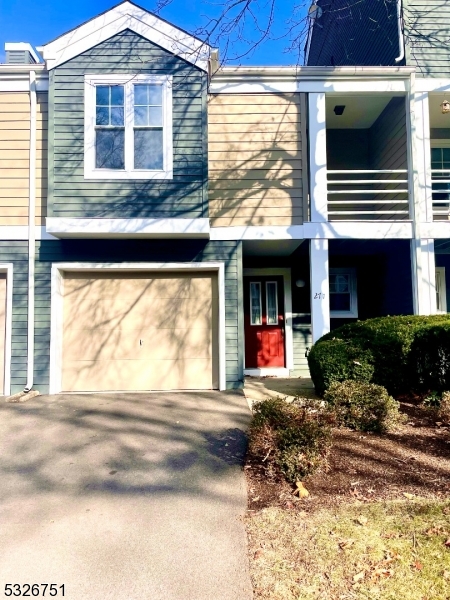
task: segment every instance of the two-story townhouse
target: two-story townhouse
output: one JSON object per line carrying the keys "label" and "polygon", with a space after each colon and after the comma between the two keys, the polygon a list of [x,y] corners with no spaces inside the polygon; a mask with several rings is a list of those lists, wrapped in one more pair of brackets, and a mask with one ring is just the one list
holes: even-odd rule
{"label": "two-story townhouse", "polygon": [[[431,191],[424,209],[422,189],[424,178],[424,104],[418,101],[416,69],[408,66],[267,68],[215,68],[217,53],[180,29],[127,1],[40,48],[46,64],[1,65],[0,79],[22,79],[21,87],[0,87],[0,94],[22,94],[25,106],[22,168],[9,188],[19,194],[23,219],[0,228],[0,267],[6,275],[6,353],[11,359],[12,392],[35,385],[41,392],[65,391],[232,388],[241,386],[244,374],[307,375],[305,352],[313,340],[346,321],[388,314],[427,314],[436,310],[433,236],[429,235]],[[11,140],[4,140],[7,156],[20,138],[11,115],[6,114]],[[48,106],[48,124],[38,118],[38,104]],[[48,159],[39,154],[39,139],[48,140]],[[443,287],[439,301],[445,305]]]}

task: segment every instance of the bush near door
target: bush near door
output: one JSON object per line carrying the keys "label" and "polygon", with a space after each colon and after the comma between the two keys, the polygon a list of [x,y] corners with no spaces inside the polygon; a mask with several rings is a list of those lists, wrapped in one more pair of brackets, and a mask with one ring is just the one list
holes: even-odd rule
{"label": "bush near door", "polygon": [[[347,379],[369,382],[384,386],[390,394],[395,395],[428,385],[432,390],[435,381],[441,386],[447,384],[450,389],[450,375],[443,375],[447,358],[441,358],[442,353],[450,359],[450,315],[433,315],[431,316],[403,316],[383,317],[347,324],[325,335],[314,344],[308,356],[308,362],[312,379],[318,393],[322,395],[333,381],[343,381]],[[437,344],[440,361],[434,370],[431,365],[436,358],[436,351],[430,348],[430,343]],[[418,361],[425,361],[425,366],[418,370]],[[345,350],[343,344],[347,345],[350,350]],[[371,367],[374,373],[370,377]]]}

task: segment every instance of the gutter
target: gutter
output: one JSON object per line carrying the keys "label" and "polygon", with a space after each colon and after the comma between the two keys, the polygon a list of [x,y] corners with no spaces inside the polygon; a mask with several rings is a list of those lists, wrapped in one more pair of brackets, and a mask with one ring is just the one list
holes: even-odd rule
{"label": "gutter", "polygon": [[399,47],[400,55],[395,59],[396,64],[397,63],[403,60],[405,56],[405,45],[403,29],[402,24],[402,0],[397,0],[397,17],[398,27]]}
{"label": "gutter", "polygon": [[35,303],[35,210],[36,188],[36,130],[37,120],[36,115],[37,109],[36,86],[36,73],[33,69],[29,75],[30,97],[30,140],[29,163],[29,200],[28,215],[29,223],[28,240],[29,244],[28,251],[28,315],[27,338],[27,382],[23,392],[27,393],[33,388],[34,378],[34,337],[35,315],[34,305]]}

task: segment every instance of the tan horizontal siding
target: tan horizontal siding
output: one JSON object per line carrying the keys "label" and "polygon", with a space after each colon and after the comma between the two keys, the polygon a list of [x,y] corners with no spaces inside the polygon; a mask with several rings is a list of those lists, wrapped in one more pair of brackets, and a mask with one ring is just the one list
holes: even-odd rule
{"label": "tan horizontal siding", "polygon": [[[28,225],[29,184],[29,155],[30,133],[30,103],[29,94],[24,92],[15,93],[0,93],[0,225]],[[39,225],[44,224],[47,207],[47,147],[48,107],[47,94],[39,93],[37,97],[37,121],[36,182],[36,218],[35,223]]]}
{"label": "tan horizontal siding", "polygon": [[208,107],[209,210],[212,226],[255,225],[287,225],[303,223],[303,210],[304,164],[302,160],[302,133],[305,129],[302,112],[303,100],[300,94],[235,94],[223,94],[210,96]]}

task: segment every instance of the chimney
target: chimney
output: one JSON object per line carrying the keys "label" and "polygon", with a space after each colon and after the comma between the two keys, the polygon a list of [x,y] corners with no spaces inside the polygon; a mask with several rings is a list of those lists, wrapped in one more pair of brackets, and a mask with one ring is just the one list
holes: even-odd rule
{"label": "chimney", "polygon": [[5,43],[6,64],[20,65],[31,64],[35,64],[40,63],[40,58],[29,43],[20,42],[18,43]]}

